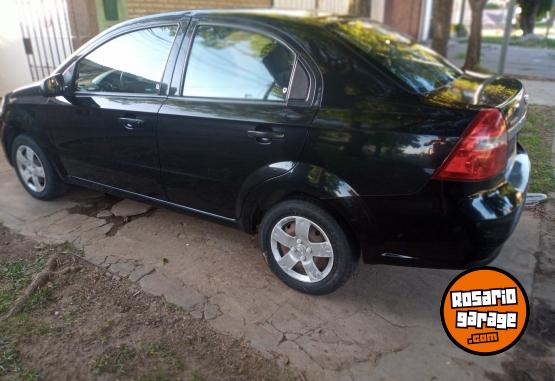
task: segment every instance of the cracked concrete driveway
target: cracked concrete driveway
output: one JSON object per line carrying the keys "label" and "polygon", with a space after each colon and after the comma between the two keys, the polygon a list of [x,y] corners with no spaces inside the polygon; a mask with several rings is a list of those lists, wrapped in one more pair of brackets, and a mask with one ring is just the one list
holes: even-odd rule
{"label": "cracked concrete driveway", "polygon": [[[336,293],[322,297],[305,296],[286,287],[267,268],[255,238],[231,228],[168,210],[151,207],[84,190],[73,190],[62,199],[52,202],[41,202],[30,197],[19,184],[11,167],[2,159],[0,166],[0,220],[7,226],[25,235],[44,241],[71,241],[83,247],[86,259],[113,272],[114,276],[127,277],[139,283],[146,292],[164,296],[169,301],[185,308],[195,317],[209,321],[213,328],[236,337],[243,337],[266,355],[303,371],[308,379],[363,379],[390,380],[483,379],[486,372],[502,372],[502,362],[510,360],[509,353],[492,357],[482,357],[466,354],[452,344],[444,333],[440,323],[439,308],[442,292],[457,271],[378,266],[360,266],[354,278]],[[525,213],[517,230],[494,265],[505,269],[516,275],[530,294],[540,236],[539,222],[531,213]]]}

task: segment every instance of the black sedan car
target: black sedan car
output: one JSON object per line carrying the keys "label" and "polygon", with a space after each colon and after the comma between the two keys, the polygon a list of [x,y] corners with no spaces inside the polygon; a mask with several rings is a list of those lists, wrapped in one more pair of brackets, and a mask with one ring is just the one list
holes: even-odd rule
{"label": "black sedan car", "polygon": [[403,35],[365,19],[252,11],[194,11],[163,14],[132,20],[109,29],[78,50],[45,81],[13,91],[4,98],[0,125],[3,147],[25,189],[36,198],[47,200],[61,195],[68,184],[89,187],[201,215],[239,227],[249,233],[258,232],[264,255],[273,272],[288,285],[306,293],[321,294],[335,290],[348,279],[359,261],[445,268],[463,268],[491,262],[515,228],[523,207],[530,170],[529,156],[516,140],[526,115],[527,95],[519,80],[462,72],[440,56]]}

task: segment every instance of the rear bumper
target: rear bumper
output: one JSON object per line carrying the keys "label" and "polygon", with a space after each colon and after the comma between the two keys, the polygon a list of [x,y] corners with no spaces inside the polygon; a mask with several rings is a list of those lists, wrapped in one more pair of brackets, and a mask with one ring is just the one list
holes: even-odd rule
{"label": "rear bumper", "polygon": [[[381,208],[376,219],[381,237],[385,240],[363,252],[365,262],[441,268],[466,268],[490,263],[499,253],[503,245],[513,232],[519,221],[524,205],[530,172],[530,162],[527,152],[519,145],[511,167],[505,172],[505,181],[497,187],[476,193],[470,196],[458,197],[450,195],[443,183],[432,183],[421,194],[386,202],[380,201]],[[370,211],[376,207],[376,200],[366,199]]]}

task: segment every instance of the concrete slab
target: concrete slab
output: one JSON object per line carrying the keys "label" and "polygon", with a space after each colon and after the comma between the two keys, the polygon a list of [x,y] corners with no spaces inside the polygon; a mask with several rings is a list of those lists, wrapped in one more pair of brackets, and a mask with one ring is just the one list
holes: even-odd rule
{"label": "concrete slab", "polygon": [[[548,106],[555,106],[555,82],[538,81],[530,80],[523,80],[526,89],[530,95],[530,103],[539,105]],[[555,67],[553,70],[555,71]]]}
{"label": "concrete slab", "polygon": [[119,217],[131,217],[147,213],[153,206],[143,203],[132,200],[126,199],[119,202],[112,207],[111,212],[114,216]]}

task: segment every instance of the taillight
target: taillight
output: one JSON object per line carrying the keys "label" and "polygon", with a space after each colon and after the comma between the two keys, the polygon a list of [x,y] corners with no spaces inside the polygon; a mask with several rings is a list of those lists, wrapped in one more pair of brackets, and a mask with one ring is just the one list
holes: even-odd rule
{"label": "taillight", "polygon": [[454,149],[434,175],[433,179],[459,181],[480,181],[492,178],[502,173],[507,165],[508,155],[508,143],[506,122],[501,112],[496,109],[484,109],[479,112],[456,145]]}

